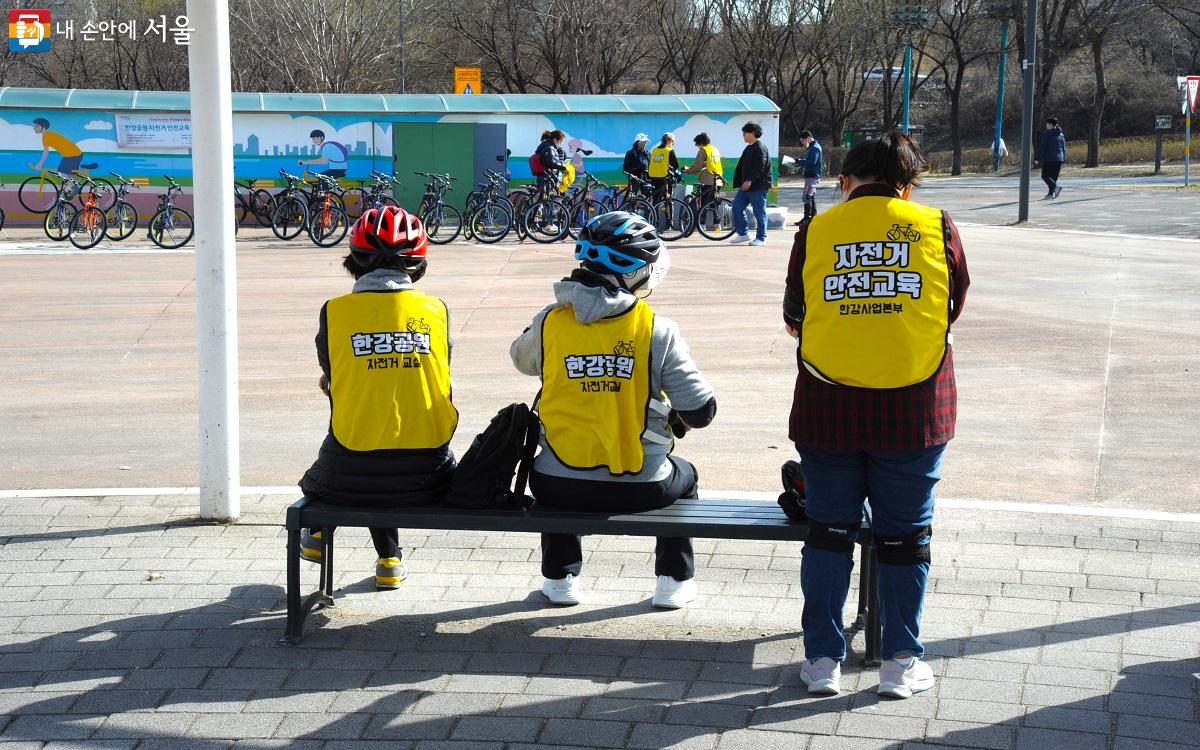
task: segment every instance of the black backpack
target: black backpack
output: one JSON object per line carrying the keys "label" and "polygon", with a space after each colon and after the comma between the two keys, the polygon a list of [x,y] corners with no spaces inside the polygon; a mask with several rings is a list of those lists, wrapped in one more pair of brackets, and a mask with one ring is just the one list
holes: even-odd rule
{"label": "black backpack", "polygon": [[530,468],[540,432],[540,421],[525,403],[513,403],[501,409],[483,432],[477,435],[459,462],[445,499],[448,504],[469,509],[508,509],[529,507],[533,500],[525,495]]}

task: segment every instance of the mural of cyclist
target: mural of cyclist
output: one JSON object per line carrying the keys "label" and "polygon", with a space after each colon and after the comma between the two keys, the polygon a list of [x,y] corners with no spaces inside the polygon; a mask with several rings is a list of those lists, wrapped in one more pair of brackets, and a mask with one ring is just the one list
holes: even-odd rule
{"label": "mural of cyclist", "polygon": [[97,163],[81,164],[83,153],[74,142],[57,132],[50,130],[50,123],[46,118],[38,117],[33,120],[32,124],[35,133],[41,135],[43,148],[41,157],[37,163],[27,165],[35,171],[41,171],[49,155],[51,149],[55,150],[62,158],[57,168],[59,172],[72,173],[80,169],[96,169]]}
{"label": "mural of cyclist", "polygon": [[317,150],[317,157],[296,162],[302,166],[326,166],[321,174],[334,178],[340,178],[345,177],[348,163],[348,149],[344,144],[331,140],[327,140],[324,132],[319,129],[313,129],[309,135],[312,144]]}

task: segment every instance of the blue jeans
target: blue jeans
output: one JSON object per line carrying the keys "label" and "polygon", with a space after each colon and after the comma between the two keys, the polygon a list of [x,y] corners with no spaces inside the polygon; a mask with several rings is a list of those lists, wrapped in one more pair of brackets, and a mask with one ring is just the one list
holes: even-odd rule
{"label": "blue jeans", "polygon": [[738,188],[732,201],[733,221],[733,227],[736,235],[746,235],[748,231],[748,224],[745,213],[747,207],[752,207],[756,222],[756,238],[765,241],[767,230],[766,205],[767,190],[757,190],[745,191]]}
{"label": "blue jeans", "polygon": [[[811,449],[797,444],[805,483],[808,518],[824,524],[854,526],[848,537],[853,542],[862,516],[864,499],[870,497],[873,531],[877,538],[909,537],[933,522],[934,486],[940,478],[940,464],[945,444],[919,450],[842,452]],[[847,654],[842,618],[853,566],[853,552],[830,551],[805,544],[801,568],[801,585],[804,597],[802,621],[806,659],[828,657],[842,662]],[[879,564],[879,599],[882,628],[882,656],[886,661],[902,651],[920,657],[925,653],[920,640],[920,623],[928,578],[929,562],[906,564]]]}

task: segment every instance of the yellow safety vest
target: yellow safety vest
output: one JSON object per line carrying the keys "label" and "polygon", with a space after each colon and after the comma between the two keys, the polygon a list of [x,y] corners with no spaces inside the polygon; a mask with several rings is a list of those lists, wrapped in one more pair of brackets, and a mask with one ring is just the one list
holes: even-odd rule
{"label": "yellow safety vest", "polygon": [[431,449],[448,444],[458,423],[458,413],[452,402],[449,363],[448,313],[444,301],[414,289],[394,292],[351,293],[328,301],[326,311],[332,411],[331,432],[340,444],[354,452],[387,449]]}
{"label": "yellow safety vest", "polygon": [[849,200],[819,215],[808,225],[803,279],[805,308],[800,356],[806,368],[818,377],[837,384],[876,389],[900,388],[925,381],[939,370],[945,355],[949,332],[950,283],[942,211],[896,197],[867,196]]}
{"label": "yellow safety vest", "polygon": [[667,176],[670,165],[670,158],[673,148],[660,145],[652,149],[650,153],[650,159],[648,169],[648,176],[654,178],[661,178]]}
{"label": "yellow safety vest", "polygon": [[542,331],[542,391],[538,409],[548,446],[564,465],[578,469],[606,468],[613,475],[639,472],[644,464],[642,437],[647,427],[647,413],[650,397],[650,347],[654,315],[648,304],[639,301],[623,314],[585,324],[577,322],[572,307],[555,308],[545,316]]}
{"label": "yellow safety vest", "polygon": [[717,148],[711,144],[700,147],[706,156],[706,169],[710,174],[719,175],[723,174],[720,154]]}

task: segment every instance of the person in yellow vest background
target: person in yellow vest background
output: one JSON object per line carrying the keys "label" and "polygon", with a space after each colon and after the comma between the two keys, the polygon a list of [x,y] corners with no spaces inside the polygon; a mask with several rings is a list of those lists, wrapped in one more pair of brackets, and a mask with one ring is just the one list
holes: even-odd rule
{"label": "person in yellow vest background", "polygon": [[704,206],[715,198],[716,182],[717,178],[722,176],[722,168],[720,152],[711,142],[710,138],[704,131],[695,136],[694,143],[698,149],[697,155],[692,164],[682,171],[686,173],[697,175],[701,190],[700,206]]}
{"label": "person in yellow vest background", "polygon": [[[637,215],[618,211],[595,216],[582,230],[574,252],[581,265],[553,287],[556,301],[536,314],[531,325],[510,346],[510,356],[520,373],[541,377],[542,389],[537,408],[544,428],[529,482],[538,504],[565,510],[635,512],[667,507],[680,498],[697,498],[697,474],[693,464],[672,455],[674,440],[689,429],[706,427],[717,414],[714,390],[700,372],[676,323],[654,312],[644,300],[666,274],[670,259],[653,226]],[[691,539],[659,538],[656,545],[654,607],[673,609],[683,607],[697,596]],[[567,605],[580,603],[581,538],[567,534],[542,534],[543,593],[552,603]]]}
{"label": "person in yellow vest background", "polygon": [[668,197],[667,192],[667,175],[670,170],[679,168],[678,160],[673,148],[675,141],[673,133],[667,131],[662,136],[659,144],[650,151],[648,170],[647,170],[650,181],[654,189],[653,195],[656,202]]}
{"label": "person in yellow vest background", "polygon": [[[413,287],[426,271],[428,238],[420,219],[400,208],[391,206],[365,211],[352,228],[343,267],[355,280],[351,293],[328,300],[322,308],[316,340],[317,358],[322,372],[318,385],[330,400],[330,427],[315,462],[298,483],[305,496],[336,504],[384,508],[438,502],[444,495],[456,465],[449,445],[459,418],[451,399],[449,313],[443,300]],[[377,555],[376,587],[394,590],[406,576],[397,528],[370,528]],[[320,563],[323,553],[322,532],[312,529],[301,533],[301,556]]]}
{"label": "person in yellow vest background", "polygon": [[853,548],[868,497],[878,559],[882,649],[878,694],[903,699],[934,685],[932,669],[923,660],[920,624],[929,569],[935,485],[940,478],[940,459],[956,425],[956,394],[950,328],[962,310],[970,280],[959,232],[945,212],[910,200],[926,162],[913,138],[895,131],[882,140],[860,143],[849,150],[837,179],[844,201],[799,227],[788,268],[782,317],[789,333],[798,338],[798,370],[788,433],[800,454],[810,526],[801,565],[805,657],[800,678],[815,694],[837,694],[846,645],[842,632],[842,611],[850,582]]}

